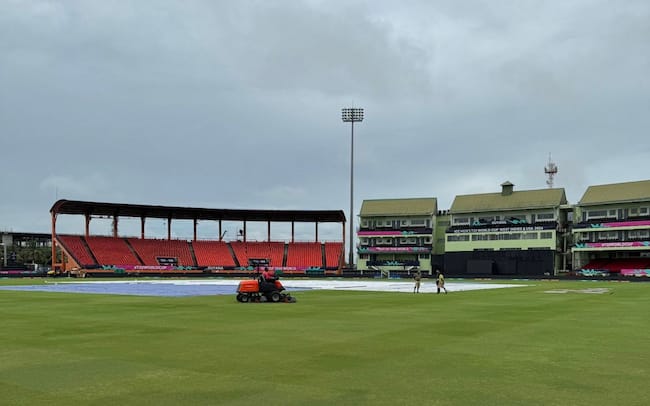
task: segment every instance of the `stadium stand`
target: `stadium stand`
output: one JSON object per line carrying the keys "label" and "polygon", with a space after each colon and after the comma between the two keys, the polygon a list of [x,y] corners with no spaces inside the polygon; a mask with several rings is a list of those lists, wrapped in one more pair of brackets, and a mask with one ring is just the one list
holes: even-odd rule
{"label": "stadium stand", "polygon": [[316,267],[320,268],[323,267],[323,261],[322,244],[317,242],[295,242],[288,245],[286,267]]}
{"label": "stadium stand", "polygon": [[178,266],[196,266],[195,262],[192,256],[188,242],[180,240],[166,240],[148,239],[128,238],[127,241],[131,245],[142,260],[143,265],[152,266],[160,265],[159,258],[176,258]]}
{"label": "stadium stand", "polygon": [[324,242],[325,256],[325,264],[326,268],[338,268],[340,265],[343,253],[343,242]]}
{"label": "stadium stand", "polygon": [[90,236],[86,238],[88,246],[96,258],[99,265],[142,265],[141,261],[134,254],[123,238],[119,238],[100,236]]}
{"label": "stadium stand", "polygon": [[[96,273],[122,275],[156,274],[165,275],[194,273],[199,274],[250,274],[249,259],[262,259],[277,270],[299,274],[314,267],[322,268],[326,261],[325,246],[319,242],[301,244],[267,241],[246,241],[246,222],[287,223],[292,223],[291,241],[294,241],[293,223],[314,223],[317,241],[319,223],[338,223],[344,232],[346,220],[343,210],[253,210],[201,208],[83,201],[61,199],[55,202],[50,210],[52,218],[52,235],[56,236],[57,218],[61,215],[83,216],[85,220],[85,234],[53,239],[51,244],[52,262],[51,271],[53,275],[68,274],[84,276]],[[219,235],[224,236],[221,221],[242,222],[243,226],[238,237],[245,241],[200,240],[197,235],[197,224],[200,220],[218,222]],[[173,220],[190,220],[194,222],[193,239],[189,240],[172,240],[172,224]],[[145,223],[147,219],[163,219],[167,221],[167,239],[145,238]],[[118,227],[120,218],[136,218],[141,220],[141,232],[139,237],[121,237]],[[112,237],[102,236],[90,236],[90,225],[92,220],[99,217],[113,219]],[[340,243],[327,250],[332,273],[341,274]],[[294,255],[287,266],[287,253],[290,249]],[[56,254],[59,247],[63,249],[63,255]]]}
{"label": "stadium stand", "polygon": [[226,242],[220,241],[199,240],[191,242],[195,255],[198,267],[235,267],[236,264],[231,252]]}
{"label": "stadium stand", "polygon": [[284,262],[285,248],[285,244],[281,242],[269,242],[269,257],[271,266],[283,266]]}
{"label": "stadium stand", "polygon": [[240,266],[247,266],[250,258],[262,258],[270,260],[269,265],[272,267],[279,267],[283,266],[284,248],[285,243],[279,242],[251,242],[233,241],[230,244],[236,256]]}
{"label": "stadium stand", "polygon": [[650,258],[618,258],[614,259],[596,259],[591,261],[586,265],[581,268],[585,270],[604,270],[615,273],[619,273],[623,269],[650,269]]}
{"label": "stadium stand", "polygon": [[86,244],[81,236],[73,235],[58,235],[57,238],[62,244],[68,253],[80,267],[89,266],[93,266],[97,264],[93,258]]}

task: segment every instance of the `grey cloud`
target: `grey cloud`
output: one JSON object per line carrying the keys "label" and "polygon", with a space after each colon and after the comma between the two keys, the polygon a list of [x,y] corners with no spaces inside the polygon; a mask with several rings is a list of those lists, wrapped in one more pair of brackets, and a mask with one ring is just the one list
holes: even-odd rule
{"label": "grey cloud", "polygon": [[[115,4],[97,1],[41,1],[0,3],[0,131],[2,156],[0,182],[7,194],[0,210],[0,228],[48,231],[50,210],[58,186],[59,197],[106,201],[217,207],[346,209],[349,203],[349,126],[340,122],[340,108],[353,104],[366,108],[366,118],[355,133],[355,209],[368,198],[438,196],[440,208],[448,208],[456,194],[496,191],[503,180],[511,180],[519,190],[545,187],[543,169],[550,152],[560,168],[555,185],[566,188],[569,200],[576,202],[588,185],[646,178],[650,99],[648,46],[650,7],[646,1],[499,2],[479,1],[338,2],[322,1],[287,2],[127,1]],[[340,237],[340,229],[323,230],[329,239]],[[164,227],[151,223],[152,232],[164,232]],[[80,226],[72,221],[65,227],[78,232]]]}

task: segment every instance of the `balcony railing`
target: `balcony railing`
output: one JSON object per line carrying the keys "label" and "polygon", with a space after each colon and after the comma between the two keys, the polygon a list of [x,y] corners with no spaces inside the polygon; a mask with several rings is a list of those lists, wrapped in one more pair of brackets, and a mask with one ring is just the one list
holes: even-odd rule
{"label": "balcony railing", "polygon": [[368,261],[367,264],[369,266],[420,266],[420,261],[414,260],[381,260],[377,261]]}
{"label": "balcony railing", "polygon": [[433,233],[433,228],[429,227],[376,227],[372,228],[368,227],[357,227],[357,235],[401,235],[405,236],[414,235],[420,234],[429,235]]}
{"label": "balcony railing", "polygon": [[582,229],[602,229],[609,228],[632,227],[642,227],[646,226],[650,227],[650,218],[646,217],[642,218],[635,217],[632,219],[628,219],[619,221],[614,219],[605,219],[602,221],[594,221],[582,222],[574,224],[572,228],[575,230]]}
{"label": "balcony railing", "polygon": [[432,253],[432,246],[359,246],[357,251],[360,253]]}

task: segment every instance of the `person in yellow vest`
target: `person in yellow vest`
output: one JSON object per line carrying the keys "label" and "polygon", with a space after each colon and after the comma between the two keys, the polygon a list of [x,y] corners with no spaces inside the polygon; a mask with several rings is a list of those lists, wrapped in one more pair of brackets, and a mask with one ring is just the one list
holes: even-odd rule
{"label": "person in yellow vest", "polygon": [[445,294],[447,294],[447,290],[445,287],[445,280],[444,275],[439,271],[441,270],[437,270],[436,273],[436,278],[437,294],[439,294],[442,288],[444,290]]}
{"label": "person in yellow vest", "polygon": [[413,293],[419,293],[419,291],[421,280],[422,275],[420,270],[418,269],[414,274],[414,278],[415,282],[414,289]]}

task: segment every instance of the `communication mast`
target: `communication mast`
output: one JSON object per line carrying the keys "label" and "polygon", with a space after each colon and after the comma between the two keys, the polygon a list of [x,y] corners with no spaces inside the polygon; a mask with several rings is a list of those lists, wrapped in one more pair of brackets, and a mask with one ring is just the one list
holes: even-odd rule
{"label": "communication mast", "polygon": [[551,158],[551,154],[549,152],[549,160],[547,165],[545,166],[544,171],[548,178],[546,182],[549,188],[553,188],[554,178],[558,171],[558,168]]}

